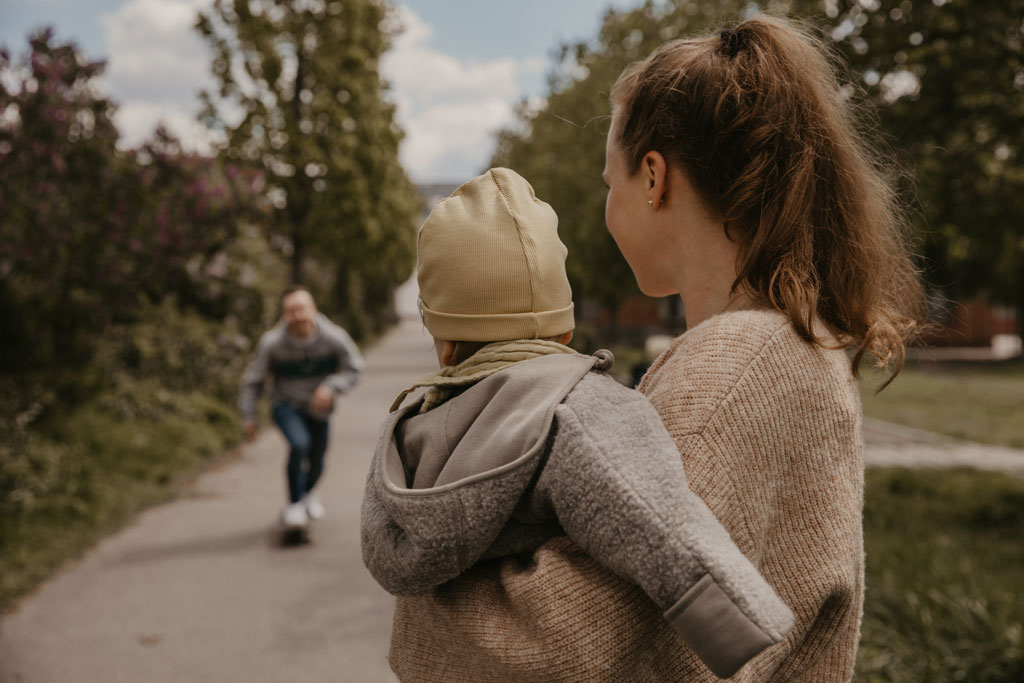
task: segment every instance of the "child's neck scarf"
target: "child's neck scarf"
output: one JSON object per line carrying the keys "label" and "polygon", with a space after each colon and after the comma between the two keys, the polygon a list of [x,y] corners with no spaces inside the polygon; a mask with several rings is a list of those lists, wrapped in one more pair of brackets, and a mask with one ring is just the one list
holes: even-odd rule
{"label": "child's neck scarf", "polygon": [[420,387],[429,387],[419,411],[420,415],[442,404],[458,391],[518,362],[551,354],[576,354],[574,350],[556,342],[544,340],[518,340],[491,343],[485,346],[461,363],[453,366],[449,366],[421,378],[399,394],[391,406],[390,411],[396,411],[408,394]]}

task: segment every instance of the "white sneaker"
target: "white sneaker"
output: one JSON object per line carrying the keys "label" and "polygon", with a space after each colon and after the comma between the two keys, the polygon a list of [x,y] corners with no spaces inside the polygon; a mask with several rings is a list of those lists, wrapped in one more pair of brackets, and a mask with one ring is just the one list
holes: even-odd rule
{"label": "white sneaker", "polygon": [[282,511],[281,518],[282,525],[287,529],[302,529],[309,525],[309,517],[306,508],[302,503],[294,503],[286,506]]}
{"label": "white sneaker", "polygon": [[325,510],[318,495],[314,492],[308,492],[303,500],[308,518],[312,520],[318,520],[323,518],[325,514]]}

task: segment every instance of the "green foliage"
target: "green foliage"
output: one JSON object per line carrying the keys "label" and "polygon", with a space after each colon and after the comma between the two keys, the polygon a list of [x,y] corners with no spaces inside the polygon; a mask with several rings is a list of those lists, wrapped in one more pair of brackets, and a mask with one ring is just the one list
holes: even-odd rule
{"label": "green foliage", "polygon": [[[120,389],[121,394],[65,413],[50,428],[50,433],[13,427],[7,419],[2,420],[6,438],[0,444],[0,586],[0,609],[106,534],[116,529],[142,508],[166,499],[182,475],[193,472],[204,463],[223,455],[225,446],[237,439],[239,427],[233,408],[196,392],[188,395],[165,392],[159,396],[152,386],[144,385]],[[105,404],[122,402],[126,391],[133,394],[131,400],[146,407],[143,415],[129,421],[106,410]]]}
{"label": "green foliage", "polygon": [[16,61],[5,51],[0,54],[0,70],[9,76],[0,80],[0,311],[5,322],[0,352],[0,371],[64,360],[75,362],[87,354],[87,346],[77,332],[88,319],[90,308],[104,298],[92,284],[116,261],[117,242],[94,238],[110,226],[113,205],[123,196],[121,183],[127,179],[115,153],[116,131],[111,120],[112,104],[95,93],[92,82],[102,69],[102,63],[82,60],[73,45],[51,45],[52,32],[45,31],[30,37],[30,54]]}
{"label": "green foliage", "polygon": [[48,30],[31,37],[29,53],[19,62],[0,52],[0,57],[0,212],[0,476],[0,608],[145,505],[164,499],[179,476],[218,456],[239,436],[239,423],[233,406],[250,339],[276,316],[276,296],[286,281],[281,261],[260,234],[241,219],[257,215],[248,209],[258,176],[182,152],[177,142],[162,130],[138,150],[118,151],[112,103],[98,95],[93,84],[103,64],[85,60],[71,44],[56,44]]}
{"label": "green foliage", "polygon": [[97,94],[94,84],[103,63],[85,61],[72,44],[55,44],[49,29],[30,37],[30,53],[18,62],[0,53],[0,70],[10,77],[0,80],[0,249],[0,314],[6,322],[0,344],[0,374],[73,370],[88,362],[95,350],[96,333],[111,324],[136,320],[139,294],[154,302],[173,295],[183,303],[216,310],[208,282],[197,276],[210,261],[219,259],[237,235],[240,199],[249,191],[249,178],[210,160],[183,154],[177,142],[163,131],[137,151],[123,153],[116,148],[117,134],[112,122],[113,104]]}
{"label": "green foliage", "polygon": [[[68,380],[53,371],[0,375],[0,609],[141,509],[171,496],[178,479],[224,454],[225,447],[237,441],[241,429],[235,405],[239,377],[251,349],[249,340],[276,317],[276,298],[286,279],[285,266],[257,232],[245,227],[234,244],[214,260],[195,270],[195,277],[209,295],[204,300],[216,303],[215,292],[227,297],[248,283],[247,295],[237,298],[221,320],[195,310],[184,310],[172,296],[156,304],[139,295],[131,313],[134,320],[93,330],[97,352]],[[67,384],[91,386],[87,400],[72,401],[61,388]]]}
{"label": "green foliage", "polygon": [[939,683],[957,681],[1013,682],[1024,680],[1024,610],[1017,588],[1024,583],[1024,549],[1019,540],[1020,523],[1024,520],[1024,481],[1002,475],[964,470],[951,471],[890,469],[868,470],[864,524],[867,563],[865,615],[855,681],[868,683],[923,681]]}
{"label": "green foliage", "polygon": [[918,202],[914,219],[934,283],[954,297],[986,296],[1024,311],[1024,228],[1020,209],[1024,186],[1024,22],[1024,0],[993,2],[962,0],[924,2],[831,0],[798,3],[828,10],[822,21],[835,29],[830,33],[879,113],[879,122],[904,166],[914,172]]}
{"label": "green foliage", "polygon": [[1019,163],[1024,145],[1024,24],[1024,0],[995,3],[965,0],[918,2],[903,0],[770,0],[759,3],[737,1],[673,0],[646,3],[632,10],[608,12],[596,40],[562,46],[557,54],[546,99],[541,105],[522,104],[515,125],[501,133],[492,165],[505,165],[520,171],[561,216],[560,233],[569,248],[568,267],[575,294],[612,309],[637,292],[632,276],[603,227],[604,192],[600,185],[610,88],[625,65],[645,57],[664,40],[694,35],[761,9],[811,21],[848,64],[846,92],[869,118],[871,137],[886,139],[903,167],[912,173],[917,204],[909,208],[931,280],[949,295],[959,297],[981,295],[1024,308],[1024,230],[1019,207],[1024,188],[1024,164]]}
{"label": "green foliage", "polygon": [[[182,314],[172,300],[165,300],[161,305],[144,307],[141,321],[131,325],[113,329],[105,345],[104,356],[99,359],[101,365],[111,370],[112,395],[118,395],[120,386],[124,384],[145,388],[154,392],[148,400],[158,399],[164,393],[187,393],[200,390],[214,398],[231,404],[237,397],[237,384],[246,363],[249,350],[247,336],[229,326],[191,314]],[[112,413],[129,420],[146,413],[133,408],[117,410],[108,405]]]}
{"label": "green foliage", "polygon": [[109,328],[90,371],[105,378],[97,394],[78,406],[67,405],[55,391],[38,389],[34,394],[19,397],[10,378],[0,378],[0,531],[0,608],[107,532],[113,530],[141,508],[167,498],[180,477],[223,455],[225,447],[237,440],[241,428],[235,405],[239,375],[247,358],[246,337],[196,313],[184,313],[170,298],[159,304],[140,304],[139,321]]}
{"label": "green foliage", "polygon": [[[97,393],[79,407],[60,402],[56,391],[41,389],[27,396],[4,391],[0,447],[5,455],[0,460],[0,509],[6,518],[30,511],[36,502],[58,492],[65,486],[81,486],[74,472],[84,461],[96,466],[102,462],[117,469],[121,448],[133,448],[134,439],[121,439],[144,422],[165,425],[174,420],[186,432],[186,425],[206,426],[223,437],[238,435],[238,418],[233,408],[237,395],[238,380],[247,359],[247,337],[194,313],[182,313],[172,300],[156,305],[141,305],[140,321],[110,328],[102,341],[102,351],[93,361],[91,372],[105,377]],[[172,446],[166,451],[172,460],[153,466],[175,468]],[[103,424],[100,430],[81,429],[82,425]],[[4,377],[4,388],[13,388],[13,381]],[[181,445],[184,435],[171,440]]]}
{"label": "green foliage", "polygon": [[559,216],[559,234],[569,250],[567,269],[576,301],[591,301],[613,312],[610,336],[614,337],[615,313],[623,301],[639,293],[631,271],[606,230],[604,220],[605,188],[601,179],[604,162],[605,139],[610,118],[609,90],[624,67],[645,57],[666,40],[706,31],[725,17],[735,18],[748,3],[737,0],[713,3],[696,0],[678,0],[674,2],[647,2],[634,10],[607,11],[597,40],[562,45],[558,50],[549,80],[549,93],[542,105],[521,104],[515,125],[499,134],[496,152],[490,164],[516,169],[533,185],[539,197],[550,203]]}
{"label": "green foliage", "polygon": [[[306,282],[304,267],[310,258],[333,271],[329,296],[320,298],[322,307],[335,313],[357,338],[378,330],[390,309],[390,291],[408,277],[414,261],[415,222],[420,211],[419,196],[398,162],[397,152],[401,134],[394,121],[394,106],[382,97],[385,89],[378,72],[378,60],[388,46],[389,36],[382,27],[388,18],[388,6],[376,0],[333,2],[289,0],[219,0],[197,21],[197,28],[215,50],[212,72],[221,85],[218,94],[204,93],[206,123],[224,128],[228,136],[220,155],[230,163],[245,164],[260,171],[265,181],[271,233],[286,238],[295,282]],[[241,120],[229,123],[233,108],[241,111]]]}

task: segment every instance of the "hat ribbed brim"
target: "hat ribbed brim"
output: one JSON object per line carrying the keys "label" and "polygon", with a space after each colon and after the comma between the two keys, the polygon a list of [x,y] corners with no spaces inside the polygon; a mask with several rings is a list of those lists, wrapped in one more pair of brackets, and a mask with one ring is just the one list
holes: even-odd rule
{"label": "hat ribbed brim", "polygon": [[574,329],[574,306],[571,304],[564,308],[552,311],[474,315],[447,313],[431,310],[421,302],[420,306],[424,323],[435,339],[454,341],[497,341],[551,337],[563,334]]}

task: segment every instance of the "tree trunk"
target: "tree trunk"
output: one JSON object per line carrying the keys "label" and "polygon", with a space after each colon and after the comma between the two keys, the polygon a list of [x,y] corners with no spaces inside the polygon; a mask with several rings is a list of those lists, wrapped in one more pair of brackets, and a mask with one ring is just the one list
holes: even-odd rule
{"label": "tree trunk", "polygon": [[[302,235],[306,212],[305,206],[299,207],[300,198],[296,196],[288,197],[288,213],[291,221],[292,241],[293,250],[291,260],[292,280],[294,284],[302,284],[302,266],[304,255],[304,241]],[[296,50],[296,72],[292,99],[293,115],[297,129],[302,119],[300,94],[304,87],[304,63],[301,43],[297,42],[295,46]]]}
{"label": "tree trunk", "polygon": [[[299,285],[303,284],[302,266],[304,257],[304,244],[297,225],[293,225],[292,230],[292,246],[293,248],[291,256],[291,276],[292,284]],[[292,218],[295,218],[294,213]]]}

